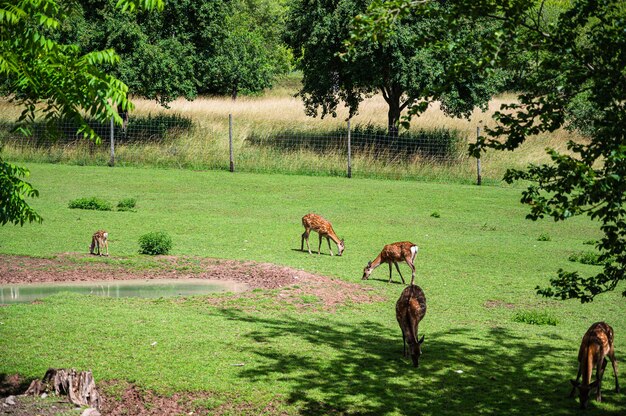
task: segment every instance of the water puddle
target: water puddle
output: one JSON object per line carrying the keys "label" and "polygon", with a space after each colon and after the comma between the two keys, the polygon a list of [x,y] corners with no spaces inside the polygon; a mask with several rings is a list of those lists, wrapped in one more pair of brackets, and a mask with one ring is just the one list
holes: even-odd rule
{"label": "water puddle", "polygon": [[248,287],[243,283],[231,281],[192,279],[157,279],[153,280],[96,281],[88,282],[77,282],[12,285],[0,285],[0,304],[8,304],[29,302],[62,292],[69,292],[90,295],[113,297],[133,297],[154,298],[176,296],[202,295],[211,293],[238,292],[246,291]]}

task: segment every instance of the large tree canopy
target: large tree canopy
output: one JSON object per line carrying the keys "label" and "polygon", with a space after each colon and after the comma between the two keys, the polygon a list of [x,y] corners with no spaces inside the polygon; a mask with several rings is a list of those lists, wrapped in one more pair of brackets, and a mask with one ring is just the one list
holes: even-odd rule
{"label": "large tree canopy", "polygon": [[[576,298],[584,302],[590,301],[598,294],[613,290],[626,279],[626,81],[626,4],[621,1],[578,0],[562,3],[560,13],[552,20],[545,19],[545,9],[555,2],[535,1],[458,0],[447,2],[449,28],[468,16],[487,17],[502,23],[502,30],[481,39],[486,53],[473,59],[460,60],[454,67],[482,71],[505,65],[513,51],[525,51],[534,58],[521,79],[519,102],[506,106],[494,116],[499,124],[470,148],[475,155],[488,149],[514,150],[534,135],[551,132],[563,127],[577,130],[587,137],[583,142],[569,142],[566,155],[549,148],[550,163],[529,165],[525,170],[510,170],[505,177],[506,181],[526,180],[530,184],[523,193],[522,202],[530,205],[529,218],[536,219],[548,216],[558,221],[583,213],[598,221],[603,235],[596,245],[602,270],[595,275],[583,276],[577,271],[560,270],[547,288],[537,288],[540,294],[563,299]],[[352,34],[352,46],[357,49],[369,47],[358,42],[363,39],[384,39],[393,35],[396,19],[406,15],[432,15],[434,1],[393,0],[385,3],[379,2],[357,21],[357,28]],[[428,42],[423,37],[417,43]]]}
{"label": "large tree canopy", "polygon": [[[25,130],[39,111],[52,126],[54,121],[62,118],[75,120],[79,126],[78,132],[91,139],[98,139],[95,133],[84,120],[84,113],[100,121],[114,118],[118,123],[122,122],[115,107],[129,108],[130,104],[127,98],[127,85],[102,70],[103,66],[116,64],[120,60],[113,50],[95,51],[84,54],[78,47],[56,41],[54,35],[75,9],[76,3],[53,0],[0,0],[0,74],[5,82],[3,88],[23,110],[20,120]],[[20,178],[28,176],[28,170],[8,163],[0,158],[0,224],[12,223],[22,225],[26,222],[41,221],[40,217],[28,204],[24,198],[38,195],[31,185]],[[163,7],[163,0],[118,0],[118,7],[130,10]]]}
{"label": "large tree canopy", "polygon": [[275,30],[283,19],[284,7],[280,7],[280,2],[263,0],[208,1],[202,0],[177,0],[169,1],[166,9],[161,13],[149,11],[133,14],[121,14],[115,11],[117,0],[79,0],[81,12],[75,14],[60,35],[86,51],[110,48],[115,50],[121,58],[120,63],[112,68],[112,72],[129,86],[129,92],[133,95],[155,100],[164,105],[179,97],[194,98],[200,94],[231,94],[235,92],[254,93],[270,86],[275,75],[286,71],[289,54],[282,45],[281,34]]}
{"label": "large tree canopy", "polygon": [[440,100],[444,111],[449,115],[466,116],[477,106],[486,104],[498,85],[495,77],[485,73],[467,73],[445,84],[441,83],[455,61],[450,58],[455,54],[465,55],[477,53],[481,46],[478,40],[487,32],[492,31],[496,25],[484,23],[460,25],[452,49],[441,49],[438,44],[418,43],[418,39],[446,24],[442,17],[434,13],[428,16],[418,16],[406,15],[392,23],[393,29],[382,42],[363,42],[349,54],[341,56],[353,17],[366,9],[369,0],[295,0],[291,6],[287,29],[287,43],[292,47],[299,66],[303,72],[303,87],[300,92],[306,107],[307,114],[315,116],[320,112],[322,117],[329,114],[336,117],[336,107],[342,102],[349,108],[351,116],[357,113],[360,102],[368,96],[380,92],[389,106],[388,123],[390,135],[396,135],[402,111],[408,107],[419,105],[423,108],[432,100]]}

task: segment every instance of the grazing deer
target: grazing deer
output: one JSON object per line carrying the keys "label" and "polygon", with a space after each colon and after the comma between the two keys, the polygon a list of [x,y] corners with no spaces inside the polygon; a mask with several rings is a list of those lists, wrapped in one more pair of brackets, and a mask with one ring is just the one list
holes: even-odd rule
{"label": "grazing deer", "polygon": [[411,285],[413,285],[415,274],[414,260],[418,251],[418,246],[410,242],[406,241],[404,242],[398,242],[386,245],[384,247],[374,261],[370,261],[364,269],[364,272],[362,278],[364,280],[368,279],[373,270],[378,267],[381,263],[388,263],[389,267],[389,284],[392,279],[392,263],[394,264],[404,284],[405,282],[398,265],[398,261],[404,261],[408,264],[412,271]]}
{"label": "grazing deer", "polygon": [[[615,391],[619,393],[618,375],[613,343],[614,337],[613,329],[607,324],[603,322],[596,322],[587,331],[583,337],[578,356],[579,363],[577,376],[575,380],[571,380],[573,387],[570,397],[574,397],[577,388],[578,389],[581,409],[586,409],[589,402],[589,394],[591,390],[596,389],[596,401],[601,402],[601,384],[608,357],[611,361],[615,378]],[[591,382],[592,373],[594,366],[596,369],[596,380]],[[582,374],[582,384],[578,381]]]}
{"label": "grazing deer", "polygon": [[402,292],[396,304],[396,317],[402,331],[403,341],[403,353],[406,358],[407,354],[406,344],[408,343],[409,347],[409,354],[415,367],[419,367],[419,359],[421,355],[421,345],[424,340],[424,336],[418,340],[418,327],[420,322],[426,314],[426,299],[423,291],[419,286],[409,285]]}
{"label": "grazing deer", "polygon": [[302,234],[301,245],[302,252],[305,239],[309,254],[312,254],[309,245],[309,235],[312,230],[317,232],[319,236],[318,255],[321,251],[322,238],[326,237],[328,244],[331,257],[333,254],[330,242],[331,238],[337,245],[338,255],[341,256],[345,248],[343,240],[336,235],[330,222],[317,214],[309,213],[302,218],[302,223],[305,229],[304,233]]}
{"label": "grazing deer", "polygon": [[[101,250],[106,248],[106,254],[103,255],[109,256],[108,245],[108,233],[103,230],[99,230],[94,233],[92,237],[92,241],[90,247],[90,254],[96,254],[102,256]],[[94,251],[97,250],[97,253]]]}

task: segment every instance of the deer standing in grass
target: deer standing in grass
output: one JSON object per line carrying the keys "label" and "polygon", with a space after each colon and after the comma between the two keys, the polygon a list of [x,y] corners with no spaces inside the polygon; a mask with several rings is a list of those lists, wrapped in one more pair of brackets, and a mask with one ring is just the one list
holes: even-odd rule
{"label": "deer standing in grass", "polygon": [[312,254],[309,244],[309,237],[311,230],[316,231],[319,235],[318,255],[320,254],[322,241],[323,237],[326,237],[329,247],[330,255],[333,256],[333,254],[330,242],[331,238],[337,245],[338,255],[341,256],[345,248],[343,240],[336,235],[330,222],[317,214],[309,213],[302,218],[302,223],[305,229],[304,233],[302,234],[301,245],[302,252],[305,239],[309,254]]}
{"label": "deer standing in grass", "polygon": [[[418,340],[418,327],[420,322],[426,314],[426,299],[423,291],[419,286],[409,285],[402,292],[396,304],[396,317],[402,331],[403,341],[403,353],[405,357],[410,356],[415,367],[419,367],[419,359],[421,355],[421,345],[424,340],[424,336]],[[406,346],[407,342],[409,346],[408,355]]]}
{"label": "deer standing in grass", "polygon": [[[596,322],[587,331],[583,337],[578,356],[579,363],[577,376],[575,380],[571,380],[573,387],[570,397],[574,397],[577,388],[578,389],[581,409],[586,409],[589,402],[589,394],[591,390],[596,389],[596,400],[601,403],[601,384],[608,357],[611,361],[615,378],[615,392],[619,394],[619,388],[617,366],[613,345],[614,335],[613,328],[604,322]],[[591,383],[591,378],[594,367],[596,368],[596,380]],[[582,383],[578,381],[582,374]]]}
{"label": "deer standing in grass", "polygon": [[412,271],[411,285],[413,285],[415,274],[414,260],[418,251],[418,246],[410,242],[406,241],[404,242],[398,242],[386,245],[384,247],[374,261],[370,261],[364,269],[363,280],[368,279],[373,270],[383,263],[388,263],[389,267],[389,284],[392,279],[392,263],[394,264],[402,280],[405,285],[405,281],[400,271],[398,264],[399,261],[404,261],[408,264]]}
{"label": "deer standing in grass", "polygon": [[[104,255],[109,256],[108,243],[108,233],[103,230],[99,230],[94,233],[92,237],[92,241],[90,247],[90,254],[96,254],[100,256]],[[102,254],[101,250],[106,248],[106,254]]]}

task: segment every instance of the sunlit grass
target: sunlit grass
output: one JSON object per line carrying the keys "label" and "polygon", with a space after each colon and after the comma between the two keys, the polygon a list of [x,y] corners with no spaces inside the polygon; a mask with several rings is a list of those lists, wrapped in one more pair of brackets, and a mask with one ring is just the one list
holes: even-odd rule
{"label": "sunlit grass", "polygon": [[[188,117],[195,123],[192,130],[171,141],[128,145],[118,144],[115,151],[115,162],[122,166],[139,166],[172,167],[188,169],[229,169],[229,115],[233,116],[233,143],[236,171],[346,176],[347,162],[344,155],[328,153],[321,154],[308,151],[282,152],[251,146],[245,140],[252,135],[270,136],[278,131],[311,132],[327,133],[347,126],[348,110],[340,106],[336,117],[314,118],[306,116],[302,100],[294,95],[297,91],[298,77],[293,75],[260,97],[240,97],[235,101],[226,97],[201,97],[193,101],[179,99],[171,102],[167,110],[155,102],[134,98],[135,108],[130,117],[161,114]],[[466,154],[467,144],[476,140],[478,127],[482,133],[486,126],[495,126],[491,116],[503,104],[515,101],[515,94],[504,94],[493,99],[486,111],[475,110],[469,119],[448,118],[435,102],[424,114],[412,119],[411,130],[432,130],[444,128],[458,131],[462,140],[460,144],[460,157],[452,163],[431,163],[416,159],[407,163],[385,162],[366,154],[355,154],[352,166],[353,176],[398,179],[448,180],[469,183],[476,179],[476,161]],[[563,129],[550,134],[532,138],[514,152],[489,152],[481,158],[482,176],[487,181],[499,181],[507,168],[521,168],[530,163],[548,162],[546,147],[565,152],[567,140],[583,140],[578,136]],[[59,144],[37,149],[5,143],[2,153],[7,160],[88,165],[105,165],[110,159],[108,146],[95,146],[89,144],[68,146]],[[378,95],[367,99],[360,105],[359,113],[351,119],[352,126],[363,125],[385,126],[387,122],[387,103]],[[4,120],[15,119],[20,111],[6,101],[0,101],[0,112]]]}

